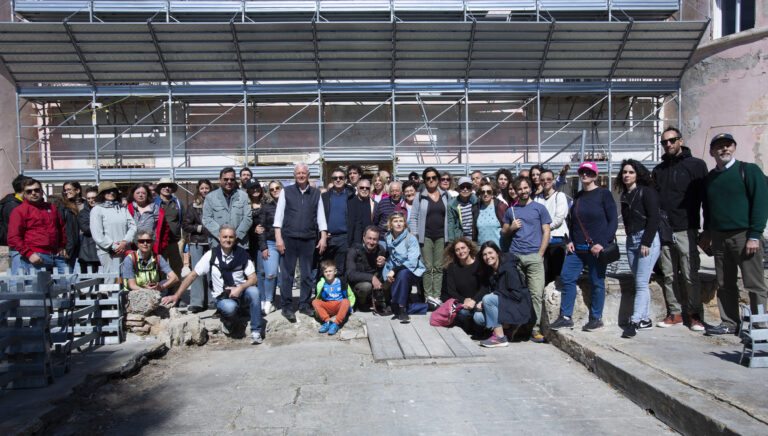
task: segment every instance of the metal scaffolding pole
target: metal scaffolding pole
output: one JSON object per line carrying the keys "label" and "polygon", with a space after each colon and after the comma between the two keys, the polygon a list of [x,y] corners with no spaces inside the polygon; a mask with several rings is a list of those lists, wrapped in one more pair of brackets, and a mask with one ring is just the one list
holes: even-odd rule
{"label": "metal scaffolding pole", "polygon": [[464,103],[465,111],[465,148],[466,152],[465,165],[465,171],[468,176],[470,173],[470,166],[469,157],[470,153],[469,132],[469,101],[468,96],[469,96],[467,87],[465,87]]}
{"label": "metal scaffolding pole", "polygon": [[175,181],[175,168],[174,157],[173,134],[173,115],[172,96],[170,92],[168,94],[168,110],[167,108],[168,116],[168,136],[169,140],[170,160],[169,170],[170,172],[170,177],[172,181]]}
{"label": "metal scaffolding pole", "polygon": [[17,117],[17,137],[18,159],[18,163],[17,174],[23,173],[22,164],[23,163],[22,154],[23,153],[21,143],[21,108],[20,108],[18,92],[17,92],[15,101]]}
{"label": "metal scaffolding pole", "polygon": [[323,106],[322,95],[319,89],[318,92],[318,99],[317,97],[318,105],[318,144],[320,156],[321,161],[324,157],[324,151],[325,145],[324,147],[323,128]]}
{"label": "metal scaffolding pole", "polygon": [[96,99],[95,89],[92,93],[92,97],[91,106],[92,111],[91,113],[93,130],[94,142],[94,156],[96,176],[96,183],[98,184],[100,181],[99,154],[98,143],[98,126],[97,122]]}
{"label": "metal scaffolding pole", "polygon": [[610,191],[612,188],[612,180],[611,176],[612,172],[612,107],[612,89],[609,84],[608,91],[608,187]]}
{"label": "metal scaffolding pole", "polygon": [[[247,106],[247,89],[244,88],[243,95],[243,131],[244,139],[243,137],[244,155],[244,166],[248,167],[249,163],[248,140],[248,134],[247,129],[248,125]],[[254,159],[255,164],[256,159]]]}
{"label": "metal scaffolding pole", "polygon": [[393,172],[393,176],[397,174],[397,165],[398,161],[396,151],[397,146],[396,141],[396,109],[395,92],[393,87],[390,100],[391,104],[391,138],[392,150]]}
{"label": "metal scaffolding pole", "polygon": [[537,87],[536,102],[537,100],[537,137],[538,157],[538,161],[541,162],[541,151],[542,139],[541,113],[541,91],[540,93],[541,82],[538,82]]}

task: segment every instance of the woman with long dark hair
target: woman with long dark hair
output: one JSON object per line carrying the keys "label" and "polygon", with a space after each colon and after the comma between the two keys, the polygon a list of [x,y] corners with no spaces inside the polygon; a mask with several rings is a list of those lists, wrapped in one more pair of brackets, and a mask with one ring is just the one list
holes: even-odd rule
{"label": "woman with long dark hair", "polygon": [[487,287],[479,272],[481,261],[478,256],[478,247],[474,242],[462,236],[453,240],[445,249],[444,255],[445,281],[441,297],[443,301],[453,298],[462,304],[462,308],[457,314],[455,323],[468,333],[473,334],[478,333],[477,325],[473,321],[474,309],[477,304],[487,292]]}
{"label": "woman with long dark hair", "polygon": [[132,186],[129,192],[127,208],[136,223],[137,230],[148,231],[152,232],[155,236],[152,248],[154,253],[158,254],[163,252],[170,242],[170,234],[169,227],[165,218],[165,210],[155,203],[148,184],[144,183],[139,183]]}
{"label": "woman with long dark hair", "polygon": [[62,189],[62,195],[61,204],[57,209],[65,224],[65,228],[66,242],[65,246],[66,256],[66,262],[71,272],[75,273],[75,265],[78,259],[81,242],[81,234],[78,221],[78,216],[84,205],[83,200],[80,195],[81,191],[81,185],[75,181],[64,182]]}
{"label": "woman with long dark hair", "polygon": [[609,190],[597,184],[598,170],[597,164],[593,162],[583,162],[577,171],[583,188],[575,195],[573,204],[570,209],[570,219],[569,228],[570,242],[566,245],[567,253],[561,272],[561,277],[563,284],[559,319],[549,325],[549,329],[573,328],[572,315],[577,292],[576,283],[585,265],[588,267],[591,286],[591,300],[588,323],[583,327],[583,331],[593,331],[603,327],[602,316],[605,297],[605,273],[607,265],[599,261],[599,256],[604,247],[614,240],[618,224],[617,207]]}
{"label": "woman with long dark hair", "polygon": [[621,172],[617,176],[615,182],[616,190],[621,194],[621,212],[627,236],[626,241],[627,256],[635,281],[635,295],[633,313],[629,323],[624,330],[622,337],[629,338],[635,336],[637,331],[651,329],[649,280],[655,264],[660,254],[661,246],[658,230],[660,221],[660,202],[649,171],[641,162],[628,158],[621,163]]}
{"label": "woman with long dark hair", "polygon": [[482,244],[491,240],[498,245],[501,245],[501,234],[503,214],[502,210],[506,211],[504,204],[497,195],[497,191],[491,183],[487,181],[481,181],[477,193],[479,200],[473,207],[473,226],[475,230],[475,239],[478,244]]}
{"label": "woman with long dark hair", "polygon": [[[209,179],[201,179],[197,183],[192,202],[184,210],[184,215],[182,221],[182,229],[186,236],[190,257],[190,268],[193,269],[198,262],[209,249],[209,235],[202,221],[202,211],[205,198],[208,193],[212,190],[213,185]],[[195,280],[190,287],[190,303],[189,310],[194,313],[204,310],[206,308],[215,308],[215,302],[210,295],[210,291],[207,280]]]}
{"label": "woman with long dark hair", "polygon": [[517,267],[517,258],[511,254],[504,255],[499,247],[493,242],[489,241],[480,246],[480,256],[482,260],[479,272],[488,285],[488,292],[475,307],[474,319],[477,324],[492,330],[492,336],[479,344],[485,347],[503,347],[508,345],[508,340],[503,328],[503,324],[512,325],[514,330],[512,334],[521,326],[529,322],[531,318],[532,306],[530,294],[524,280]]}
{"label": "woman with long dark hair", "polygon": [[[78,215],[78,224],[83,236],[78,255],[79,268],[81,273],[97,273],[100,265],[97,249],[91,233],[90,224],[90,217],[92,208],[96,206],[96,200],[98,193],[98,188],[94,186],[86,188],[85,197],[85,204],[82,210]],[[88,266],[92,268],[88,272]]]}

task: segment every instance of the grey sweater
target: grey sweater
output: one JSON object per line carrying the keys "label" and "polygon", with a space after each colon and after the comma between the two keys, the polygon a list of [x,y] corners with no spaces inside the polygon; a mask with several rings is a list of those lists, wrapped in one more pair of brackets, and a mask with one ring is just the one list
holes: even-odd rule
{"label": "grey sweater", "polygon": [[91,234],[99,252],[104,252],[108,253],[122,241],[133,242],[136,230],[136,224],[126,208],[117,203],[113,204],[99,203],[91,210],[90,221]]}

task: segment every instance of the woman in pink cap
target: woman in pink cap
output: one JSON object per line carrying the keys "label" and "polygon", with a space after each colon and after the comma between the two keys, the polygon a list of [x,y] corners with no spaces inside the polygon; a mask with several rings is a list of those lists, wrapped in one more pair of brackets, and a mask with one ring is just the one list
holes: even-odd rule
{"label": "woman in pink cap", "polygon": [[551,330],[574,327],[572,317],[576,293],[576,282],[586,264],[592,288],[588,323],[582,327],[585,332],[603,328],[602,315],[605,296],[605,278],[606,266],[598,260],[598,256],[605,246],[614,240],[618,224],[617,206],[609,190],[596,184],[599,167],[593,162],[583,162],[578,169],[578,173],[582,188],[575,196],[573,204],[570,210],[569,233],[571,240],[567,245],[567,254],[561,272],[561,277],[563,284],[560,315],[556,321],[548,326]]}

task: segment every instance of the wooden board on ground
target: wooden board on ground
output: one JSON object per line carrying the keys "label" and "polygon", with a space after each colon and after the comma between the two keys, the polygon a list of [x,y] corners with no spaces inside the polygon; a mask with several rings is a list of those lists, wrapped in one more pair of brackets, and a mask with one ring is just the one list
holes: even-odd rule
{"label": "wooden board on ground", "polygon": [[[392,323],[392,330],[394,331],[396,338],[405,358],[407,359],[420,358],[429,358],[430,354],[418,334],[417,334],[413,324],[402,324],[398,322],[396,323]],[[416,317],[411,318],[415,319]]]}
{"label": "wooden board on ground", "polygon": [[368,336],[375,361],[395,359],[403,359],[404,357],[388,319],[374,319],[367,321]]}
{"label": "wooden board on ground", "polygon": [[411,323],[422,342],[428,351],[431,357],[435,358],[448,357],[455,357],[455,355],[449,346],[445,342],[437,331],[437,328],[430,325],[428,321],[427,317],[413,317]]}
{"label": "wooden board on ground", "polygon": [[471,357],[472,354],[463,343],[459,342],[455,337],[452,331],[450,331],[454,329],[443,328],[436,329],[438,333],[445,342],[450,348],[456,357]]}
{"label": "wooden board on ground", "polygon": [[470,338],[461,328],[457,327],[453,327],[447,330],[453,335],[457,342],[461,343],[468,350],[472,356],[484,356],[484,349],[470,339]]}

